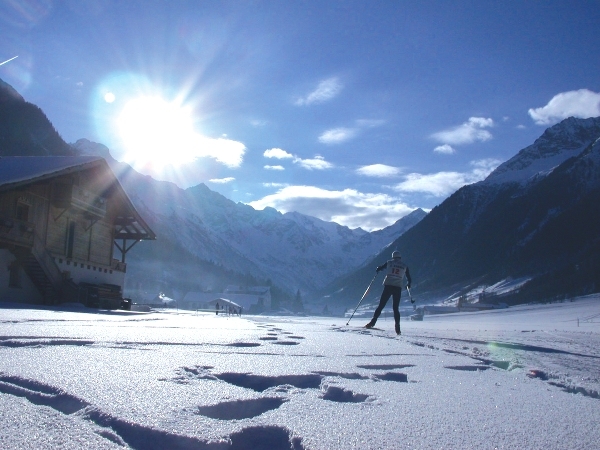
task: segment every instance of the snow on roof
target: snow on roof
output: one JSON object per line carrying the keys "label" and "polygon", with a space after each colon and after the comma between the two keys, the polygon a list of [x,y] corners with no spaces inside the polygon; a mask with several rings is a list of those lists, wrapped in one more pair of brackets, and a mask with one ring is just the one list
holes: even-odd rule
{"label": "snow on roof", "polygon": [[0,187],[14,184],[26,181],[42,179],[61,173],[77,170],[84,166],[95,163],[101,163],[104,159],[94,156],[9,156],[0,158]]}

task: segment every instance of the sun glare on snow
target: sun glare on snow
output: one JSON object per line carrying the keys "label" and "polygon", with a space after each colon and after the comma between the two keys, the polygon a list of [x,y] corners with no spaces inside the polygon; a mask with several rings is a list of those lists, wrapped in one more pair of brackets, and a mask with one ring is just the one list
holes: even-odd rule
{"label": "sun glare on snow", "polygon": [[178,166],[193,161],[196,152],[194,148],[198,146],[198,137],[194,131],[191,113],[184,107],[174,102],[170,103],[159,97],[141,97],[127,102],[118,118],[118,129],[126,151],[126,160],[136,165],[149,165],[156,169],[160,169],[168,165]]}

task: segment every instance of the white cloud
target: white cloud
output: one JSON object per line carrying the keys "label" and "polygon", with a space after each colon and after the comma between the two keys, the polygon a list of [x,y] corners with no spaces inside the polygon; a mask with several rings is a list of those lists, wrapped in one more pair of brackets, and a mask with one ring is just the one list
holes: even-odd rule
{"label": "white cloud", "polygon": [[322,170],[332,168],[334,165],[328,162],[320,155],[316,155],[313,159],[304,159],[297,157],[294,159],[294,163],[295,163],[306,169],[311,170],[315,169],[316,170]]}
{"label": "white cloud", "polygon": [[356,125],[360,127],[371,128],[378,127],[383,125],[387,122],[386,121],[381,119],[360,119],[356,120]]}
{"label": "white cloud", "polygon": [[492,135],[489,131],[484,129],[494,126],[494,122],[491,118],[471,117],[468,121],[458,126],[432,134],[431,137],[442,144],[455,145],[468,144],[476,142],[483,142],[491,139]]}
{"label": "white cloud", "polygon": [[312,186],[288,186],[281,189],[276,193],[249,203],[254,209],[263,209],[268,206],[283,212],[295,211],[316,217],[326,221],[332,221],[353,228],[360,227],[369,231],[380,229],[392,224],[415,209],[401,202],[398,198],[383,194],[376,194],[362,193],[353,189],[345,189],[341,191],[331,191]]}
{"label": "white cloud", "polygon": [[265,187],[284,187],[289,185],[285,183],[265,182],[261,184]]}
{"label": "white cloud", "polygon": [[374,165],[363,166],[356,170],[358,174],[366,176],[379,177],[391,177],[395,176],[399,174],[401,170],[399,168],[391,166],[380,164],[372,164]]}
{"label": "white cloud", "polygon": [[[334,165],[326,161],[323,156],[317,155],[311,159],[304,159],[299,157],[279,148],[272,148],[264,152],[263,156],[267,158],[286,159],[293,158],[293,163],[309,170],[322,170],[332,168]],[[286,170],[282,165],[265,165],[263,169],[272,170]]]}
{"label": "white cloud", "polygon": [[301,106],[322,103],[332,99],[340,93],[343,87],[343,86],[337,77],[334,77],[327,79],[320,82],[315,90],[308,94],[306,97],[297,99],[295,104]]}
{"label": "white cloud", "polygon": [[395,186],[395,190],[403,192],[420,192],[429,194],[438,197],[443,197],[448,195],[467,183],[465,178],[465,174],[456,172],[437,172],[439,173],[425,175],[417,173],[412,173],[407,175],[405,181]]}
{"label": "white cloud", "polygon": [[453,147],[447,144],[443,144],[434,148],[434,152],[444,154],[454,154],[456,151]]}
{"label": "white cloud", "polygon": [[318,138],[320,142],[327,144],[338,144],[348,140],[352,138],[356,135],[356,130],[352,128],[347,128],[341,127],[339,128],[331,129],[326,131]]}
{"label": "white cloud", "polygon": [[571,116],[582,118],[586,118],[600,116],[600,94],[586,89],[580,89],[580,90],[564,92],[556,95],[545,106],[538,108],[532,108],[527,111],[536,124],[541,125],[549,125]]}
{"label": "white cloud", "polygon": [[246,150],[245,145],[240,142],[228,139],[216,138],[218,139],[201,137],[199,140],[199,146],[196,155],[198,157],[210,157],[227,166],[232,168],[236,168],[240,166],[243,160],[243,156]]}
{"label": "white cloud", "polygon": [[289,158],[293,158],[294,156],[286,151],[279,148],[273,148],[271,149],[266,150],[263,154],[264,157],[269,158],[284,159]]}
{"label": "white cloud", "polygon": [[209,182],[217,184],[226,184],[235,181],[235,178],[231,177],[225,177],[227,178],[216,179],[212,179],[208,180]]}
{"label": "white cloud", "polygon": [[502,161],[494,158],[487,158],[479,160],[471,161],[470,164],[473,168],[471,172],[473,182],[479,181],[484,179],[494,170],[502,163]]}
{"label": "white cloud", "polygon": [[357,135],[361,129],[370,128],[375,128],[384,125],[387,121],[379,119],[357,119],[355,122],[357,128],[340,127],[327,130],[320,135],[318,139],[321,142],[327,144],[338,144],[349,140],[357,136]]}
{"label": "white cloud", "polygon": [[426,174],[412,173],[407,175],[404,181],[396,185],[394,189],[401,192],[419,192],[428,194],[437,197],[444,197],[450,195],[461,187],[467,184],[471,184],[484,179],[502,162],[495,159],[483,159],[471,162],[472,170],[468,172],[440,172],[432,174]]}
{"label": "white cloud", "polygon": [[251,125],[258,128],[266,126],[268,123],[269,122],[265,120],[255,119],[254,119],[250,121],[250,123]]}

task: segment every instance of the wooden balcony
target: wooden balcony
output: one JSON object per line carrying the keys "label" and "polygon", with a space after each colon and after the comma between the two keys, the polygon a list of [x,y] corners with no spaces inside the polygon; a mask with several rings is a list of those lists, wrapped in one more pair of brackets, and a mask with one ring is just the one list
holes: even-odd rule
{"label": "wooden balcony", "polygon": [[116,259],[112,258],[110,265],[101,264],[85,260],[70,258],[65,258],[64,255],[49,254],[54,263],[58,263],[59,267],[63,270],[69,271],[78,268],[106,273],[106,272],[110,271],[110,273],[117,272],[126,273],[127,264]]}

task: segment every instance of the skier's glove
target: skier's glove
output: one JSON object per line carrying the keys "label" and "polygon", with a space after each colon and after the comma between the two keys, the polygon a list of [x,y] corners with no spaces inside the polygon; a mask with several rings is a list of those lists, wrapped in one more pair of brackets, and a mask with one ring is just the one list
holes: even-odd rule
{"label": "skier's glove", "polygon": [[411,303],[414,304],[415,303],[414,299],[411,298]]}

